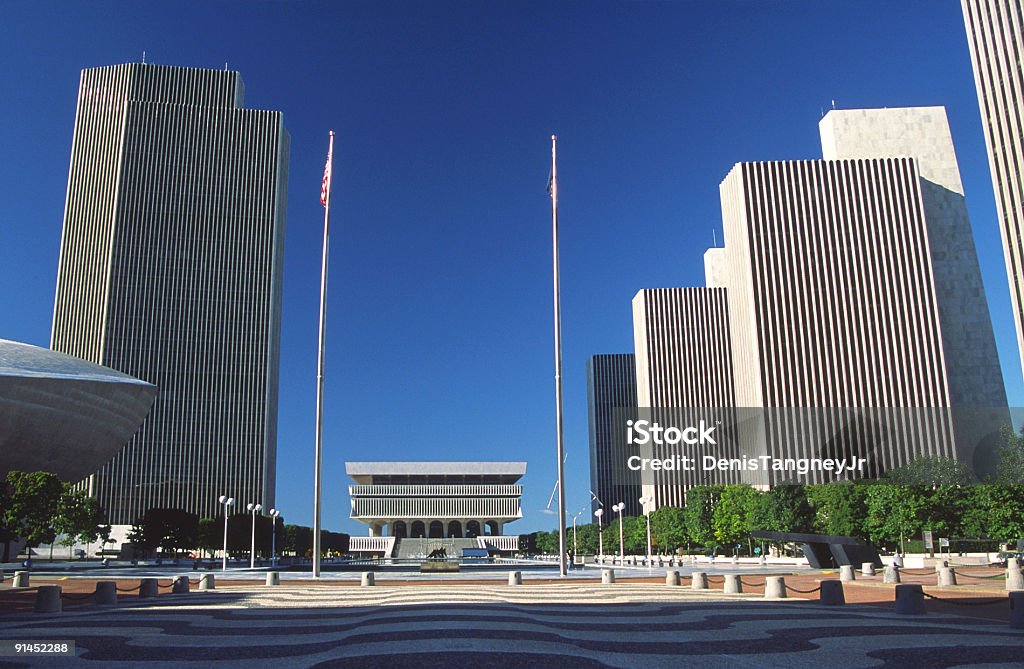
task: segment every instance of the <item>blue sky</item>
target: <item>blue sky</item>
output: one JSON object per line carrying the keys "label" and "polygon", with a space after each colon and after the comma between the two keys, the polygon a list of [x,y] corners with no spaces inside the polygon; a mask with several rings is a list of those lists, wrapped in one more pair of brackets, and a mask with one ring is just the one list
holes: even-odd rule
{"label": "blue sky", "polygon": [[246,85],[246,106],[282,110],[292,138],[284,291],[277,503],[289,521],[310,524],[321,210],[318,199],[329,128],[337,132],[328,337],[325,436],[325,528],[363,533],[364,527],[349,520],[343,461],[385,459],[487,459],[528,461],[520,532],[551,528],[555,517],[543,514],[555,477],[549,201],[545,191],[552,131],[559,136],[568,511],[588,504],[585,360],[590,354],[632,351],[630,299],[640,288],[703,285],[702,255],[721,226],[718,185],[736,161],[820,158],[816,123],[834,98],[839,108],[944,105],[949,113],[1011,405],[1024,404],[1006,277],[979,114],[959,2],[534,2],[116,3],[8,2],[0,13],[0,337],[48,346],[78,76],[81,68],[148,59],[157,63],[240,70]]}

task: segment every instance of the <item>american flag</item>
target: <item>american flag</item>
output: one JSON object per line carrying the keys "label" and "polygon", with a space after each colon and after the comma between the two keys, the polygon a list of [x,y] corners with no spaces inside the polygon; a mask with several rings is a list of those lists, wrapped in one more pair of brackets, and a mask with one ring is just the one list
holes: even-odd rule
{"label": "american flag", "polygon": [[328,195],[330,187],[331,173],[331,166],[329,159],[325,165],[325,169],[322,184],[321,196],[320,200],[323,207],[327,206]]}

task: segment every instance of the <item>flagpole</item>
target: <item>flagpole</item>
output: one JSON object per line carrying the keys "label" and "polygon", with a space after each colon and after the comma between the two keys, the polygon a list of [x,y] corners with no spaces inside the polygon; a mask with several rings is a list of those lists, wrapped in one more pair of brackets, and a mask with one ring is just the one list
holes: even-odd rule
{"label": "flagpole", "polygon": [[560,301],[559,261],[557,195],[556,137],[552,135],[551,193],[552,209],[553,271],[555,368],[556,404],[557,457],[559,538],[559,564],[560,576],[567,576],[564,467],[563,416],[562,361]]}
{"label": "flagpole", "polygon": [[324,373],[324,359],[326,316],[326,300],[328,273],[330,204],[331,187],[333,179],[333,146],[335,133],[332,129],[329,133],[329,147],[323,197],[323,205],[325,210],[323,235],[319,325],[316,412],[314,491],[314,516],[312,561],[312,574],[314,578],[320,578],[321,544],[322,482],[322,440]]}

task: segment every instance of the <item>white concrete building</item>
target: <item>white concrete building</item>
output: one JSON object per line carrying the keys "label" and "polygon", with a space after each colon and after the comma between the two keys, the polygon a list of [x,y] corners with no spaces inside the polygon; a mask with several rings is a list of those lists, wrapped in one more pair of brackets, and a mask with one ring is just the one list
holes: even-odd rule
{"label": "white concrete building", "polygon": [[988,155],[1003,246],[1021,363],[1024,368],[1024,182],[1021,177],[1024,161],[1024,76],[1020,57],[1024,50],[1024,13],[1020,0],[961,0]]}
{"label": "white concrete building", "polygon": [[[956,457],[984,472],[1001,424],[1010,423],[1002,377],[951,135],[942,107],[831,111],[819,123],[824,160],[737,163],[720,185],[725,246],[705,254],[706,289],[679,289],[678,293],[641,290],[634,302],[638,403],[653,409],[722,407],[731,388],[741,430],[733,447],[744,455],[798,458],[859,456],[870,459],[869,476],[924,455]],[[645,478],[644,493],[656,495],[657,504],[677,504],[682,495]],[[766,486],[793,478],[785,474],[738,475],[738,480]],[[797,480],[805,484],[833,480],[828,473],[818,472]],[[716,337],[727,321],[728,344]],[[705,308],[720,294],[726,304]],[[675,474],[679,487],[693,484]]]}
{"label": "white concrete building", "polygon": [[370,537],[421,538],[471,538],[503,535],[504,525],[522,517],[521,502],[522,486],[517,483],[526,471],[526,462],[346,462],[346,472],[356,483],[348,487],[351,503],[351,518],[367,523]]}

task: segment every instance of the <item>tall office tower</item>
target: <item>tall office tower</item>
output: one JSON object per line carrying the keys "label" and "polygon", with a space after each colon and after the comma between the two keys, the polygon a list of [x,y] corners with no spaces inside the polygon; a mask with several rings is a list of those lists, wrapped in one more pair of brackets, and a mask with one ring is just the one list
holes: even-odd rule
{"label": "tall office tower", "polygon": [[592,512],[603,506],[604,510],[603,524],[613,521],[611,507],[621,502],[625,503],[624,515],[637,516],[642,512],[638,501],[641,495],[640,472],[628,470],[626,461],[630,454],[624,447],[624,416],[633,414],[637,405],[637,391],[634,354],[604,354],[591,356],[587,362],[587,382],[589,429],[590,479],[591,490],[601,502],[592,499]]}
{"label": "tall office tower", "polygon": [[1019,0],[962,0],[962,6],[992,176],[1009,283],[1021,363],[1024,368],[1024,183],[1020,177],[1024,160],[1024,82],[1021,60],[1024,49],[1024,14]]}
{"label": "tall office tower", "polygon": [[[697,426],[702,422],[715,428],[716,444],[644,444],[638,449],[641,457],[663,460],[676,456],[699,457],[709,453],[718,457],[737,457],[733,408],[735,404],[734,378],[729,335],[729,308],[725,288],[696,288],[645,289],[638,292],[632,303],[636,364],[637,420],[647,420],[663,426]],[[694,468],[690,470],[643,470],[641,474],[643,495],[654,498],[656,506],[685,506],[684,491],[693,486],[739,482],[739,476],[731,473]],[[709,256],[720,250],[710,249]]]}
{"label": "tall office tower", "polygon": [[274,503],[281,295],[289,144],[281,112],[242,109],[243,86],[239,73],[141,64],[84,69],[81,76],[68,183],[51,343],[53,349],[117,369],[158,386],[154,407],[140,430],[118,454],[92,477],[89,485],[114,524],[130,524],[149,508],[181,508],[209,517],[218,513],[217,496],[225,494],[270,508]]}
{"label": "tall office tower", "polygon": [[[870,413],[859,437],[839,445],[820,429],[843,417],[818,417],[812,430],[791,415],[768,415],[762,450],[780,457],[824,456],[822,448],[869,457],[879,471],[904,464],[918,455],[957,457],[983,469],[987,450],[978,446],[1009,418],[993,335],[951,137],[943,108],[832,111],[819,123],[825,160],[738,163],[720,185],[726,249],[714,268],[728,294],[737,407],[877,407],[888,411]],[[829,480],[820,471],[810,481]]]}

